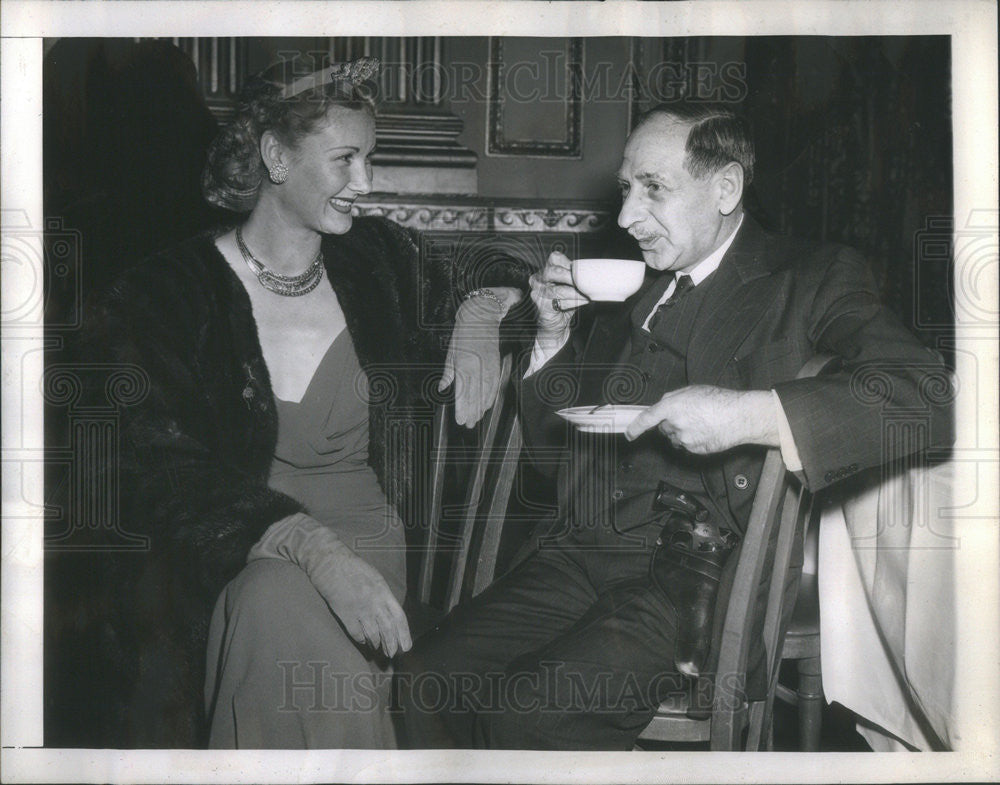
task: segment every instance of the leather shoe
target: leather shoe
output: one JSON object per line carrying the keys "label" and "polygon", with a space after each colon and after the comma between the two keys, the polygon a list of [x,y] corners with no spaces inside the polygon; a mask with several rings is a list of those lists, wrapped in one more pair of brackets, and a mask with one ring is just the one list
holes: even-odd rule
{"label": "leather shoe", "polygon": [[723,570],[727,559],[738,543],[738,538],[729,530],[689,522],[678,516],[673,516],[660,534],[651,564],[651,574],[654,583],[668,598],[675,608],[678,620],[675,645],[674,661],[677,671],[691,678],[697,677],[705,666],[711,645],[713,615]]}

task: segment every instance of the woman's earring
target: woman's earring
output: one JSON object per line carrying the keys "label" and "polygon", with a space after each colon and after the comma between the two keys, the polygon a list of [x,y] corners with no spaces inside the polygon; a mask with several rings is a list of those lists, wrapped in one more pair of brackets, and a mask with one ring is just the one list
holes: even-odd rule
{"label": "woman's earring", "polygon": [[269,178],[274,184],[280,184],[286,182],[288,175],[288,167],[281,162],[275,164],[268,170]]}

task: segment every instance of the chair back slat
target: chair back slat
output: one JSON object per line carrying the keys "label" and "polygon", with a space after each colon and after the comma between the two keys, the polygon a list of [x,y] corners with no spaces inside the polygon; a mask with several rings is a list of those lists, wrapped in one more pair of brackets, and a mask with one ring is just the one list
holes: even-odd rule
{"label": "chair back slat", "polygon": [[[509,390],[513,358],[506,354],[501,363],[498,397],[479,425],[477,446],[468,447],[449,437],[454,404],[444,402],[437,407],[434,417],[430,498],[426,513],[426,531],[417,584],[418,596],[422,606],[429,607],[435,604],[434,573],[440,556],[445,553],[450,557],[450,568],[446,580],[443,610],[448,612],[460,601],[476,594],[492,582],[506,508],[514,480],[521,443],[519,426],[508,402],[512,397]],[[465,466],[470,470],[464,484],[461,507],[445,506],[446,478],[452,469]],[[457,511],[459,515],[457,530],[444,533],[443,524],[446,516]]]}
{"label": "chair back slat", "polygon": [[470,597],[477,595],[493,582],[503,527],[516,473],[522,445],[522,434],[519,421],[515,412],[508,427],[506,440],[498,457],[500,464],[481,526],[482,537],[478,547],[477,569],[473,571],[471,582],[467,581]]}
{"label": "chair back slat", "polygon": [[467,487],[459,533],[459,548],[455,555],[449,579],[445,608],[447,612],[456,606],[462,597],[462,590],[465,580],[470,553],[491,455],[494,450],[505,399],[511,364],[511,359],[509,355],[504,358],[502,365],[498,397],[484,419],[481,432],[481,442],[476,452],[472,478]]}
{"label": "chair back slat", "polygon": [[[786,469],[779,448],[768,449],[741,550],[724,626],[718,669],[715,676],[711,739],[711,749],[716,750],[759,750],[768,725],[784,635],[785,583],[797,531],[804,531],[812,507],[812,496]],[[746,676],[751,645],[757,593],[772,543],[773,559],[766,583],[766,602],[762,635],[765,658],[764,664],[767,689],[764,699],[750,705],[746,693]],[[821,355],[807,361],[796,378],[815,377],[832,361],[832,357]],[[741,738],[744,727],[748,730],[745,744]]]}
{"label": "chair back slat", "polygon": [[730,750],[740,749],[742,730],[747,721],[746,676],[755,603],[767,556],[768,546],[783,511],[786,487],[786,471],[779,449],[768,449],[741,549],[723,627],[718,666],[715,674],[711,736],[711,749]]}
{"label": "chair back slat", "polygon": [[432,462],[430,498],[425,514],[426,539],[423,546],[418,582],[418,591],[419,601],[424,605],[431,603],[433,570],[439,543],[439,527],[442,517],[444,482],[446,468],[448,419],[449,407],[442,404],[437,407],[434,415],[431,458]]}
{"label": "chair back slat", "polygon": [[776,540],[770,585],[768,590],[762,638],[765,655],[764,665],[767,688],[764,700],[755,702],[748,724],[748,733],[745,748],[749,750],[760,749],[769,722],[774,688],[781,659],[781,641],[784,636],[785,582],[796,533],[804,530],[805,520],[811,507],[811,497],[802,486],[792,482],[786,482],[781,519]]}
{"label": "chair back slat", "polygon": [[[766,453],[747,527],[740,549],[722,628],[718,662],[713,681],[713,708],[709,724],[710,748],[714,750],[759,750],[770,722],[770,713],[784,633],[785,585],[797,531],[803,531],[810,515],[811,496],[785,467],[780,449],[771,447]],[[687,723],[704,725],[705,720],[676,713],[665,705],[639,738],[666,741],[681,741],[697,731],[685,730]],[[754,628],[760,617],[758,597],[764,598],[762,640],[767,691],[764,699],[750,702],[747,695],[747,671],[750,653],[755,643]],[[804,365],[797,378],[815,377],[833,358],[816,357]]]}

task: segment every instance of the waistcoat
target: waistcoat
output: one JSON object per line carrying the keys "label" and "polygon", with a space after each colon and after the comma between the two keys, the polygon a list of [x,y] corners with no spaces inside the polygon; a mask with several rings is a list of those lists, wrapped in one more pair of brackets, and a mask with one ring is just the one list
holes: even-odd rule
{"label": "waistcoat", "polygon": [[[713,519],[722,520],[705,491],[700,471],[719,459],[714,456],[699,456],[674,448],[658,429],[654,427],[631,443],[621,435],[571,433],[574,468],[570,518],[580,525],[597,525],[625,532],[659,521],[664,514],[651,508],[659,482],[665,481],[694,495],[712,512]],[[650,332],[641,327],[669,284],[669,278],[656,284],[635,304],[631,316],[628,349],[617,372],[620,383],[606,385],[605,403],[652,405],[668,392],[688,385],[686,362],[693,325],[709,288],[717,276],[713,274],[660,311],[660,317]]]}

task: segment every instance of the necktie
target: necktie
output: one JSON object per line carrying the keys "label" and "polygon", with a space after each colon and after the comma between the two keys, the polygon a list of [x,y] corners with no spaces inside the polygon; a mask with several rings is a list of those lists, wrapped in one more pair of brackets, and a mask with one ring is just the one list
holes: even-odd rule
{"label": "necktie", "polygon": [[675,288],[671,295],[662,303],[657,308],[650,320],[648,326],[650,333],[654,330],[661,319],[669,308],[676,304],[685,293],[694,287],[693,281],[689,275],[678,275],[676,278]]}

